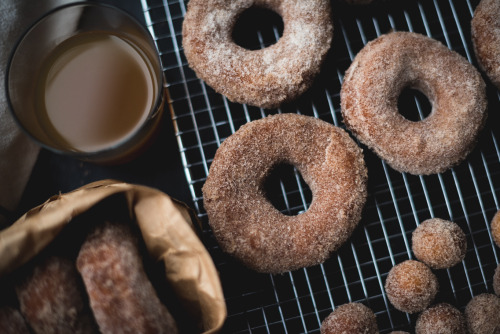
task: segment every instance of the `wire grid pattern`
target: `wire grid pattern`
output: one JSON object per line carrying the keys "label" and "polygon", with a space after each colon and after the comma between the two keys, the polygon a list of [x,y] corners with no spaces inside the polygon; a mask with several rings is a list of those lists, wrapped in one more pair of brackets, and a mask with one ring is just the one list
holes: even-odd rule
{"label": "wire grid pattern", "polygon": [[[375,312],[381,334],[396,330],[413,331],[417,315],[410,315],[396,310],[389,302],[383,288],[388,271],[396,264],[414,257],[411,250],[411,233],[425,218],[436,217],[452,220],[467,234],[468,248],[464,261],[451,269],[435,271],[441,287],[435,302],[447,302],[463,310],[471,297],[486,292],[492,293],[492,277],[500,257],[491,237],[490,221],[499,208],[498,195],[500,180],[500,152],[497,141],[498,131],[496,124],[499,101],[498,91],[488,81],[489,119],[477,147],[464,163],[442,174],[427,176],[417,176],[396,172],[364,146],[365,158],[369,173],[369,194],[361,222],[349,240],[323,264],[280,275],[259,274],[247,269],[221,251],[211,233],[203,206],[202,188],[215,152],[223,140],[245,123],[276,113],[291,112],[314,116],[343,128],[339,95],[344,73],[357,53],[367,42],[391,30],[418,32],[436,39],[477,65],[470,37],[470,21],[479,0],[434,0],[384,1],[367,6],[351,7],[341,2],[333,1],[334,37],[332,48],[313,87],[295,102],[275,110],[266,110],[230,102],[201,81],[188,66],[182,50],[182,24],[188,1],[178,0],[141,0],[147,24],[156,41],[163,63],[169,90],[171,111],[183,164],[195,208],[204,225],[204,241],[220,273],[228,310],[224,333],[318,333],[322,321],[335,307],[348,302],[362,302]],[[272,194],[275,206],[287,214],[298,214],[306,210],[311,200],[310,191],[298,172],[292,168],[283,168],[275,178]],[[429,111],[425,97],[410,93],[400,99],[400,111],[408,109],[407,117],[425,118]],[[255,32],[255,43],[264,48],[275,42],[280,36],[279,26]]]}

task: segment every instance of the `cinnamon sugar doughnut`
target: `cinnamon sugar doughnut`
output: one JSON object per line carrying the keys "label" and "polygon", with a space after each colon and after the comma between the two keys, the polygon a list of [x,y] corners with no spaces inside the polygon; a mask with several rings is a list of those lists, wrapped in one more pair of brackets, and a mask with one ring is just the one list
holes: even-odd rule
{"label": "cinnamon sugar doughnut", "polygon": [[[326,260],[330,254],[346,241],[358,223],[366,197],[367,172],[361,150],[344,130],[312,117],[293,114],[280,114],[248,123],[224,141],[216,153],[203,189],[204,203],[212,229],[222,249],[236,257],[249,267],[261,272],[278,273],[317,264]],[[274,167],[281,163],[289,163],[297,168],[312,191],[313,197],[311,205],[306,212],[295,216],[287,216],[279,212],[266,197],[263,183]]]}
{"label": "cinnamon sugar doughnut", "polygon": [[322,334],[354,333],[373,334],[379,334],[375,315],[371,309],[360,303],[349,303],[337,307],[328,317],[324,319],[321,325],[320,332]]}
{"label": "cinnamon sugar doughnut", "polygon": [[390,270],[386,280],[385,287],[388,299],[394,306],[398,310],[409,313],[413,313],[420,312],[427,308],[434,299],[439,287],[437,278],[427,266],[422,262],[411,260],[407,260],[395,266]]}
{"label": "cinnamon sugar doughnut", "polygon": [[[483,128],[486,117],[486,101],[485,85],[478,71],[459,54],[450,50],[437,41],[419,34],[407,32],[394,32],[382,36],[367,44],[357,55],[347,71],[341,91],[341,109],[345,123],[358,139],[369,147],[396,170],[413,174],[431,174],[443,172],[463,161],[475,145],[479,131]],[[398,111],[398,97],[405,88],[417,89],[426,95],[432,105],[432,111],[429,116],[420,121],[414,122],[403,117]]]}
{"label": "cinnamon sugar doughnut", "polygon": [[162,333],[177,334],[178,330],[175,321],[166,307],[162,304],[145,272],[138,247],[138,241],[130,228],[124,224],[106,222],[96,228],[87,238],[80,249],[76,263],[89,296],[90,304],[101,333],[131,333],[158,334]]}
{"label": "cinnamon sugar doughnut", "polygon": [[88,304],[88,300],[81,280],[72,259],[60,256],[49,255],[37,261],[33,267],[26,269],[26,275],[16,283],[15,288],[19,302],[20,310],[26,321],[36,334],[49,333],[73,333],[77,334],[94,333],[98,331],[94,318]]}
{"label": "cinnamon sugar doughnut", "polygon": [[500,2],[496,0],[482,0],[475,9],[471,24],[471,35],[475,53],[479,65],[497,88],[500,88]]}
{"label": "cinnamon sugar doughnut", "polygon": [[[309,88],[323,61],[331,43],[333,32],[333,27],[330,16],[330,0],[310,0],[306,1],[286,0],[190,0],[183,24],[183,49],[189,64],[196,73],[198,77],[202,79],[216,91],[224,95],[231,101],[267,108],[272,108],[297,97]],[[274,44],[261,50],[248,50],[236,44],[232,38],[232,30],[240,14],[252,6],[264,7],[274,11],[282,17],[284,25],[283,36]]]}

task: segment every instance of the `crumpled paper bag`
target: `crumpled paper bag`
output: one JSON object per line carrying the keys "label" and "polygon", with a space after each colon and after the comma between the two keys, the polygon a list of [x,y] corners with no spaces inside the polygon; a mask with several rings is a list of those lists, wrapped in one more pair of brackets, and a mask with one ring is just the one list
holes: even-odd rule
{"label": "crumpled paper bag", "polygon": [[117,194],[122,194],[126,201],[130,214],[139,227],[147,249],[152,258],[164,262],[167,280],[180,300],[186,305],[191,314],[198,318],[199,324],[205,334],[219,332],[227,315],[225,302],[218,274],[210,256],[196,234],[189,208],[182,203],[171,198],[159,190],[143,186],[129,184],[111,180],[95,182],[71,192],[54,196],[41,205],[30,210],[8,228],[0,232],[0,277],[13,271],[35,256],[48,246],[72,219],[105,199]]}

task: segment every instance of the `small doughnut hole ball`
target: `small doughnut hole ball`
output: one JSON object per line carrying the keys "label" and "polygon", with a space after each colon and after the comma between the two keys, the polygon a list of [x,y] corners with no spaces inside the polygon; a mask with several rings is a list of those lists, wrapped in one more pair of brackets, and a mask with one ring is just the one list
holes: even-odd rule
{"label": "small doughnut hole ball", "polygon": [[398,310],[409,313],[421,312],[429,306],[434,299],[439,287],[437,278],[428,266],[421,262],[413,260],[407,260],[393,267],[388,274],[385,284],[385,290],[390,301],[394,306]]}
{"label": "small doughnut hole ball", "polygon": [[499,264],[496,269],[494,274],[493,281],[493,288],[496,295],[500,296],[500,264]]}
{"label": "small doughnut hole ball", "polygon": [[465,256],[467,248],[467,243],[465,234],[462,230],[456,223],[438,218],[433,218],[423,221],[414,231],[412,235],[412,249],[417,259],[423,262],[434,269],[440,269],[449,268],[459,263]]}
{"label": "small doughnut hole ball", "polygon": [[324,319],[321,325],[320,332],[322,334],[336,334],[340,333],[349,334],[378,334],[378,328],[375,316],[371,309],[360,303],[349,303],[340,306],[333,311],[329,316]]}
{"label": "small doughnut hole ball", "polygon": [[462,313],[454,307],[445,303],[441,303],[424,310],[417,319],[415,330],[417,334],[467,334],[465,319]]}
{"label": "small doughnut hole ball", "polygon": [[465,317],[469,334],[500,334],[500,298],[492,294],[484,293],[473,298],[467,305],[465,311]]}
{"label": "small doughnut hole ball", "polygon": [[494,241],[499,248],[500,246],[500,211],[498,211],[493,218],[491,224],[491,231]]}

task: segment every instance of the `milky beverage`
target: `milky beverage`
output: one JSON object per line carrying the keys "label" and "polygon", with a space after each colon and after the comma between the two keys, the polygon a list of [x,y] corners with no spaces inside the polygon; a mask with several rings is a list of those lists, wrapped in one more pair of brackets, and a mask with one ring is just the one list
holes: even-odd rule
{"label": "milky beverage", "polygon": [[37,115],[46,133],[56,142],[73,151],[94,152],[111,147],[122,142],[134,134],[146,120],[156,102],[159,89],[151,64],[146,55],[133,44],[121,37],[105,32],[90,32],[77,35],[61,43],[45,61],[38,80],[36,98]]}

